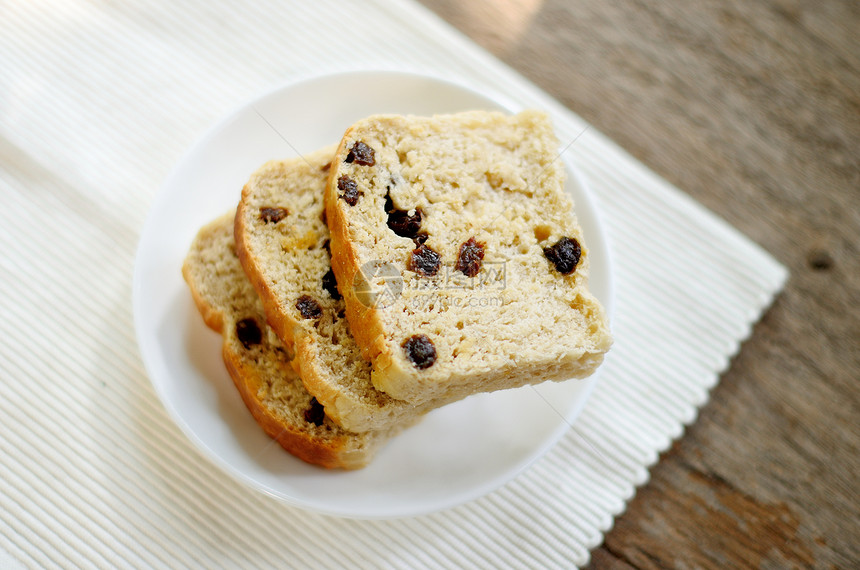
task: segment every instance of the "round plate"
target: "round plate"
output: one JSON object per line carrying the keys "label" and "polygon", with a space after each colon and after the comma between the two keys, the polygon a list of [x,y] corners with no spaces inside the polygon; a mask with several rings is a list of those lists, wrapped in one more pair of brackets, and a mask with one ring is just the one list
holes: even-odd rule
{"label": "round plate", "polygon": [[[409,113],[425,115],[476,109],[521,110],[502,99],[431,77],[393,72],[359,72],[317,78],[279,88],[243,106],[217,125],[190,150],[163,186],[144,227],[136,259],[133,294],[137,337],[149,376],[166,409],[186,435],[219,467],[248,485],[297,506],[334,515],[363,518],[411,516],[457,505],[485,494],[508,481],[543,454],[570,428],[598,378],[585,379],[478,395],[429,413],[419,424],[393,439],[367,468],[356,471],[325,470],[297,460],[264,435],[243,404],[224,367],[220,355],[221,337],[205,327],[180,274],[181,263],[199,227],[238,204],[242,187],[252,172],[267,160],[295,156],[337,142],[351,123],[374,113]],[[568,166],[568,189],[573,195],[591,256],[591,285],[596,296],[608,305],[611,293],[607,247],[593,205],[581,178]]]}

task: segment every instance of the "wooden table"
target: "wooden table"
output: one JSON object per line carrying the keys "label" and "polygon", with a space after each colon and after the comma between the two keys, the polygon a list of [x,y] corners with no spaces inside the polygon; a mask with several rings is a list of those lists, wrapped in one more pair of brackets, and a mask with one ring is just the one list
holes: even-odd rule
{"label": "wooden table", "polygon": [[658,173],[687,192],[765,248],[792,271],[786,288],[756,327],[691,428],[652,470],[652,477],[593,555],[593,568],[860,567],[860,199],[860,3],[850,0],[780,0],[668,2],[579,0],[422,0],[424,4],[571,108]]}

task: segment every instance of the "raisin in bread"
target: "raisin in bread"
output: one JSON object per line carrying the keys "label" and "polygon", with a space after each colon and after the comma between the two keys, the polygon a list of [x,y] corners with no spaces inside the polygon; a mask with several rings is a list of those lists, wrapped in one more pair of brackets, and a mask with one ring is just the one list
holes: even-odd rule
{"label": "raisin in bread", "polygon": [[183,275],[191,290],[195,303],[208,326],[223,335],[222,354],[227,368],[243,400],[263,430],[289,452],[307,462],[330,468],[356,469],[366,465],[380,447],[393,435],[394,431],[357,434],[341,429],[324,415],[323,408],[306,390],[291,366],[287,350],[265,323],[262,305],[246,277],[235,253],[232,228],[233,218],[232,212],[203,227],[194,240],[183,266]]}
{"label": "raisin in bread", "polygon": [[[564,169],[558,157],[559,145],[546,114],[530,110],[515,116],[480,111],[433,117],[379,115],[360,121],[347,130],[332,162],[326,197],[333,269],[346,303],[346,314],[356,341],[373,364],[372,383],[395,398],[417,403],[542,382],[589,376],[598,366],[612,343],[604,310],[588,289],[589,253],[576,220],[572,200],[564,190]],[[399,275],[397,287],[381,301],[367,298],[367,282],[383,273]]]}
{"label": "raisin in bread", "polygon": [[325,408],[326,414],[344,428],[358,432],[386,429],[405,423],[412,423],[424,413],[446,402],[435,400],[416,406],[396,400],[374,388],[370,379],[370,363],[363,359],[344,317],[344,307],[330,266],[329,233],[324,220],[324,191],[328,169],[334,150],[334,146],[300,158],[266,163],[253,174],[243,190],[235,221],[235,235],[238,254],[246,273],[261,297],[270,324],[275,331],[297,353],[294,363],[307,389]]}

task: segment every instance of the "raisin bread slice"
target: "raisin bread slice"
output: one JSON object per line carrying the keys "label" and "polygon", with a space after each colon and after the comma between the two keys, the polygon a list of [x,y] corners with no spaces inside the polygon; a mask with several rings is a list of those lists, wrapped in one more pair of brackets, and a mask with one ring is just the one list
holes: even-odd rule
{"label": "raisin bread slice", "polygon": [[246,405],[265,432],[285,449],[302,460],[329,468],[355,469],[365,466],[379,449],[397,430],[356,434],[342,429],[325,416],[323,408],[306,390],[291,365],[287,350],[266,324],[261,303],[246,277],[235,253],[232,226],[234,215],[230,213],[203,227],[195,238],[182,268],[183,275],[190,288],[195,303],[208,326],[223,335],[222,355],[229,373]]}
{"label": "raisin bread slice", "polygon": [[[325,205],[331,234],[332,266],[346,303],[346,314],[356,341],[373,364],[372,382],[380,391],[416,404],[438,398],[450,398],[547,381],[587,377],[597,368],[612,343],[604,310],[588,289],[589,254],[575,216],[572,200],[564,190],[564,169],[558,157],[559,145],[546,114],[530,110],[514,116],[477,111],[436,117],[380,115],[361,120],[346,131],[331,166]],[[367,282],[384,273],[400,280],[382,300],[367,297]]]}
{"label": "raisin bread slice", "polygon": [[374,388],[370,379],[370,363],[364,360],[351,334],[344,316],[344,306],[331,269],[328,246],[329,232],[324,220],[324,192],[328,170],[334,150],[334,146],[300,158],[266,163],[252,175],[243,190],[235,221],[235,235],[238,255],[248,277],[261,297],[269,323],[281,339],[296,352],[294,363],[307,389],[323,405],[328,416],[344,428],[358,432],[386,429],[415,422],[422,414],[446,402],[442,400],[431,400],[418,407],[396,400]]}

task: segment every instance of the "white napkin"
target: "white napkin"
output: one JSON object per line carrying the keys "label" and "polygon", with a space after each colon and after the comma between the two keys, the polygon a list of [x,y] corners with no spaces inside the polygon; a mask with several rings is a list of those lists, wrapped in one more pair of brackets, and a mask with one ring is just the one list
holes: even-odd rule
{"label": "white napkin", "polygon": [[171,423],[146,378],[134,338],[131,309],[131,275],[138,235],[155,192],[182,154],[213,121],[252,96],[290,80],[344,69],[395,69],[427,72],[505,94],[514,102],[551,111],[561,139],[572,140],[587,127],[582,120],[410,0],[363,2],[202,2],[94,3],[81,0],[13,0],[4,2],[0,24],[0,339],[0,422],[0,562],[17,561],[26,566],[204,566],[389,567],[420,566],[568,566],[585,564],[654,462],[695,417],[718,378],[786,278],[786,271],[761,249],[648,170],[590,127],[567,152],[592,183],[612,243],[616,282],[615,343],[601,381],[573,430],[546,456],[505,487],[471,503],[431,515],[395,521],[343,520],[301,511],[244,488],[209,464]]}

